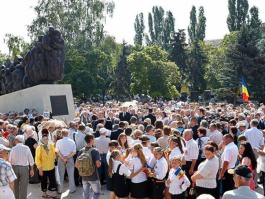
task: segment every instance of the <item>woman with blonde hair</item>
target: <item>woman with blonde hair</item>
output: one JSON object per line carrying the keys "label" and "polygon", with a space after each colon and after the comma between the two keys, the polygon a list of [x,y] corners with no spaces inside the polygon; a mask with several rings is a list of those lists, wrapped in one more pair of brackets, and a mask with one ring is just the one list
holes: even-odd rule
{"label": "woman with blonde hair", "polygon": [[143,148],[141,144],[135,144],[132,149],[132,158],[133,156],[131,163],[132,168],[132,172],[135,173],[141,170],[137,175],[131,178],[131,186],[130,184],[131,192],[131,197],[134,198],[148,198],[149,193],[148,192],[148,183],[146,173],[143,172],[143,168],[145,168],[146,164],[146,160],[143,152]]}

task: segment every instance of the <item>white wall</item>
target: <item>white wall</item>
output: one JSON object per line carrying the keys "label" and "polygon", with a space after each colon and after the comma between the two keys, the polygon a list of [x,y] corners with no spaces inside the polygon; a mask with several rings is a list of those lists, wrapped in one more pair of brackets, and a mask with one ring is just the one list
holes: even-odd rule
{"label": "white wall", "polygon": [[52,112],[51,104],[50,100],[50,96],[65,95],[66,97],[69,115],[55,116],[53,118],[60,119],[64,118],[68,120],[66,121],[71,121],[75,117],[74,106],[73,96],[72,92],[71,85],[65,84],[56,84],[52,85],[45,84],[39,85],[18,91],[8,94],[0,96],[0,113],[7,113],[10,111],[23,112],[24,108],[35,109],[41,114],[45,111]]}

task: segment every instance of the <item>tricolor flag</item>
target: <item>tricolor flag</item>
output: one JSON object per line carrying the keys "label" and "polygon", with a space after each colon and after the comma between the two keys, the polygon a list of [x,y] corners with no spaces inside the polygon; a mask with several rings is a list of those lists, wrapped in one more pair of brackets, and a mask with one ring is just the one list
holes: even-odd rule
{"label": "tricolor flag", "polygon": [[249,102],[249,94],[247,89],[246,84],[242,75],[242,97],[245,102]]}

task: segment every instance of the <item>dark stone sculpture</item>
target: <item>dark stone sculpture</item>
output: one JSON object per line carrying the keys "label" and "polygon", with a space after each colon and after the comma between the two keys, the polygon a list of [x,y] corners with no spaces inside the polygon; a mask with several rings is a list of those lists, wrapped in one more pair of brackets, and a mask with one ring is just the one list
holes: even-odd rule
{"label": "dark stone sculpture", "polygon": [[40,84],[53,84],[57,81],[63,79],[64,65],[65,60],[64,47],[64,41],[61,37],[61,33],[57,30],[56,31],[53,27],[49,27],[45,35],[38,37],[38,41],[35,42],[34,47],[29,50],[23,58],[20,55],[16,56],[13,62],[8,59],[4,65],[0,67],[0,95],[6,94],[12,92]]}

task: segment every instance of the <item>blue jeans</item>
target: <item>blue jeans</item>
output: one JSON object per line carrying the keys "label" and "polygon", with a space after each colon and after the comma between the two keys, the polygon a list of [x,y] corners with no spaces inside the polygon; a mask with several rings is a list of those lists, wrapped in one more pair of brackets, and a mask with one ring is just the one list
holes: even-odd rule
{"label": "blue jeans", "polygon": [[84,190],[83,197],[85,199],[90,199],[90,188],[92,188],[94,194],[93,195],[92,199],[99,199],[101,187],[100,182],[99,180],[93,181],[86,181],[82,179],[83,189]]}

